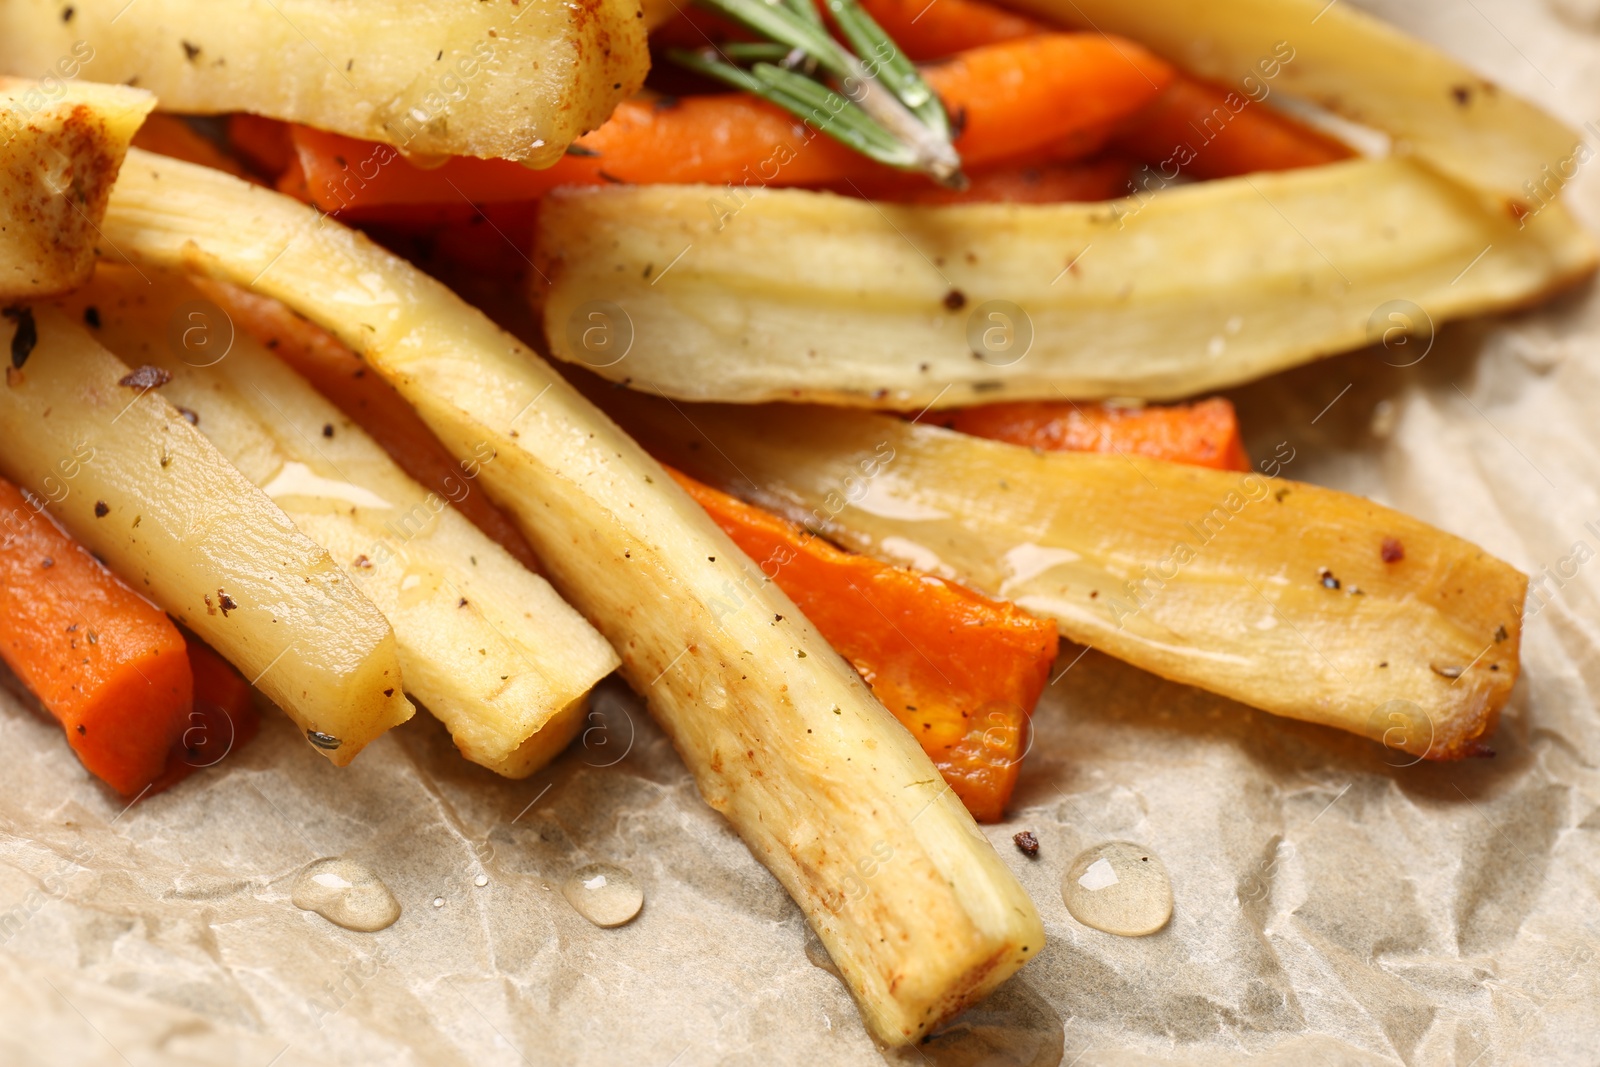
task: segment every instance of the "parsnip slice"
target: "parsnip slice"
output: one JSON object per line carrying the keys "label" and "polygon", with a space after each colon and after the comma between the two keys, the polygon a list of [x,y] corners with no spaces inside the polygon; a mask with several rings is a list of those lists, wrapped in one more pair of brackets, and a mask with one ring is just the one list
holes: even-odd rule
{"label": "parsnip slice", "polygon": [[[156,365],[173,376],[160,390],[166,400],[193,414],[196,426],[226,458],[286,512],[300,530],[330,553],[356,587],[382,611],[394,628],[406,691],[446,724],[465,757],[509,777],[526,777],[553,759],[581,728],[590,688],[619,664],[606,641],[540,577],[531,573],[439,496],[410,480],[372,439],[246,332],[233,330],[179,274],[150,272],[153,287],[129,267],[102,265],[91,284],[61,303],[73,314],[95,306],[99,341],[131,363]],[[483,465],[494,462],[493,450],[484,442],[449,487],[458,499],[474,491]],[[171,324],[214,333],[204,344],[170,346]]]}
{"label": "parsnip slice", "polygon": [[[9,0],[0,6],[0,70],[16,73],[48,70],[58,57],[87,49],[85,70],[99,81],[134,83],[159,95],[163,109],[184,113],[253,112],[401,147],[410,154],[503,157],[548,167],[577,136],[602,123],[618,103],[639,89],[648,66],[644,25],[636,0],[588,0],[581,4],[534,0],[235,0],[224,9],[200,0],[108,0],[72,0],[69,19],[55,0]],[[393,154],[350,162],[353,175],[387,163]]]}
{"label": "parsnip slice", "polygon": [[730,218],[722,191],[696,186],[649,186],[560,191],[547,199],[538,219],[536,296],[543,300],[548,344],[554,354],[633,387],[678,398],[740,402],[801,400],[896,409],[961,405],[1006,398],[1179,397],[1248,380],[1377,340],[1394,327],[1393,308],[1421,330],[1453,317],[1526,303],[1594,268],[1595,245],[1557,203],[1518,228],[1517,220],[1413,161],[1368,160],[1170,188],[1149,197],[1101,204],[896,206],[797,190],[761,190]]}
{"label": "parsnip slice", "polygon": [[[1492,730],[1516,679],[1525,576],[1466,541],[1359,497],[1257,473],[1237,474],[1133,457],[1066,452],[1044,453],[869,413],[798,407],[669,406],[659,400],[612,390],[606,402],[657,456],[871,555],[938,573],[1056,620],[1063,635],[1164,677],[1210,690],[1270,712],[1363,734],[1420,757],[1455,758],[1473,753]],[[1294,455],[1266,462],[1274,471]],[[862,476],[868,460],[880,473]]]}
{"label": "parsnip slice", "polygon": [[1040,950],[1043,928],[1031,901],[907,732],[876,702],[854,671],[652,459],[533,353],[433,280],[369,242],[284,197],[215,172],[135,153],[114,194],[105,225],[119,248],[148,263],[195,266],[274,296],[340,336],[409,398],[447,446],[464,456],[485,440],[499,453],[480,477],[525,529],[559,590],[591,619],[622,655],[624,675],[649,701],[712,806],[723,813],[800,905],[855,993],[868,1026],[886,1042],[913,1042],[942,1018],[981,997]]}
{"label": "parsnip slice", "polygon": [[96,232],[110,190],[132,136],[155,105],[155,97],[144,90],[51,78],[47,83],[0,76],[0,301],[60,294],[85,280],[93,270]]}
{"label": "parsnip slice", "polygon": [[1184,0],[1009,0],[1008,4],[1061,24],[1099,32],[1126,35],[1199,75],[1269,102],[1274,92],[1311,100],[1344,117],[1389,132],[1401,150],[1429,161],[1459,181],[1534,204],[1552,197],[1573,173],[1579,134],[1546,112],[1491,83],[1456,60],[1349,4],[1315,0],[1229,0],[1200,4]]}
{"label": "parsnip slice", "polygon": [[152,369],[135,372],[100,346],[83,327],[49,305],[35,305],[26,312],[38,337],[21,368],[12,368],[0,392],[0,473],[37,494],[70,532],[134,587],[200,635],[288,713],[329,760],[343,767],[372,739],[410,717],[414,708],[403,694],[395,641],[387,620],[343,575],[325,550],[313,543],[156,391],[160,376]]}

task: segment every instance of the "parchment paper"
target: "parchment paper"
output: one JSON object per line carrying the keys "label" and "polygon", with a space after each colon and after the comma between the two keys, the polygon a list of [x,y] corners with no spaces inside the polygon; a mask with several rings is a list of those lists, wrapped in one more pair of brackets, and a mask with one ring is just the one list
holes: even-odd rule
{"label": "parchment paper", "polygon": [[[1600,302],[1588,288],[1526,315],[1447,327],[1421,363],[1400,369],[1383,349],[1341,357],[1235,393],[1254,454],[1296,449],[1286,475],[1366,494],[1472,539],[1544,581],[1545,601],[1524,631],[1525,673],[1487,761],[1406,767],[1372,742],[1271,717],[1149,676],[1091,651],[1046,693],[1011,821],[985,830],[1040,905],[1051,943],[1023,973],[939,1040],[891,1058],[909,1063],[1455,1064],[1592,1063],[1600,1056],[1600,719],[1600,491]],[[420,715],[340,772],[311,752],[283,716],[269,711],[260,739],[219,768],[125,811],[71,759],[57,727],[0,695],[0,1061],[11,1064],[807,1064],[882,1062],[796,907],[696,793],[684,767],[626,689],[611,681],[601,690],[589,733],[552,770],[511,784],[458,759],[439,725]],[[1593,0],[1391,0],[1376,10],[1579,125],[1600,119],[1600,4]],[[1122,837],[1153,848],[1171,869],[1177,906],[1171,926],[1152,938],[1123,940],[1079,926],[1061,904],[1060,877],[1079,848]],[[365,861],[386,879],[406,909],[397,925],[376,935],[349,933],[289,904],[292,876],[311,859],[335,854]],[[558,890],[572,868],[600,859],[630,867],[646,885],[644,913],[622,929],[598,930],[573,912]],[[1590,165],[1568,191],[1589,224],[1600,222],[1600,177]],[[1040,857],[1030,862],[1010,842],[1023,827],[1039,835]]]}

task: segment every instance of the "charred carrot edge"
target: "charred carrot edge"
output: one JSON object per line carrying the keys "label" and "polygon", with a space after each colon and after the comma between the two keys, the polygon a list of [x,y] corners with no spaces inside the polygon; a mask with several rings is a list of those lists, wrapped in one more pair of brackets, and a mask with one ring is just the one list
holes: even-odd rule
{"label": "charred carrot edge", "polygon": [[411,478],[453,504],[470,521],[530,570],[539,571],[537,556],[514,524],[463,476],[461,466],[416,413],[385,380],[370,372],[357,354],[320,327],[300,317],[279,302],[226,283],[197,279],[196,283],[226,311],[235,324],[263,343],[379,443]]}
{"label": "charred carrot edge", "polygon": [[[604,125],[577,141],[576,151],[546,170],[531,170],[507,161],[456,158],[433,170],[412,166],[393,149],[302,127],[292,129],[299,167],[279,180],[280,190],[303,193],[329,212],[386,204],[486,202],[534,199],[560,185],[614,182],[810,185],[880,178],[891,171],[806,128],[786,112],[747,95],[734,93],[669,100],[624,102]],[[971,168],[1032,156],[1089,131],[1099,131],[1147,106],[1175,76],[1172,67],[1135,43],[1097,34],[1053,33],[969,50],[925,71],[926,79],[945,101],[960,132],[954,144]]]}
{"label": "charred carrot edge", "polygon": [[1028,719],[1046,683],[1059,644],[1055,626],[1005,602],[992,600],[953,583],[842,551],[793,524],[669,469],[675,479],[816,625],[823,637],[853,665],[883,704],[912,733],[975,818],[989,823],[1003,818],[1028,741]]}
{"label": "charred carrot edge", "polygon": [[128,587],[52,521],[41,503],[0,478],[0,656],[61,725],[71,747],[88,770],[123,795],[137,794],[161,775],[171,749],[181,736],[193,699],[193,678],[184,638],[167,616]]}
{"label": "charred carrot edge", "polygon": [[1120,452],[1216,469],[1246,471],[1252,468],[1242,443],[1237,416],[1232,404],[1224,398],[1212,398],[1193,403],[1129,408],[1088,401],[1024,401],[993,404],[941,413],[938,423],[966,434],[1044,450]]}

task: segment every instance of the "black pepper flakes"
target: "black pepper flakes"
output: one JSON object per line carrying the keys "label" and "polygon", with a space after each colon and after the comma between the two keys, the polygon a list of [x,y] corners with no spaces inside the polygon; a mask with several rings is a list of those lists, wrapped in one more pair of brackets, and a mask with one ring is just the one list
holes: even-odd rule
{"label": "black pepper flakes", "polygon": [[195,45],[183,39],[180,43],[187,59],[191,62],[197,59],[202,50],[200,46]]}
{"label": "black pepper flakes", "polygon": [[101,321],[100,314],[97,307],[91,305],[86,307],[83,314],[83,318],[86,325],[93,329],[97,329],[101,328]]}
{"label": "black pepper flakes", "polygon": [[102,518],[109,514],[109,506],[103,501],[96,501],[93,510],[96,517]]}
{"label": "black pepper flakes", "polygon": [[145,363],[121,378],[117,383],[121,386],[146,390],[158,387],[165,384],[171,380],[171,373],[162,368]]}
{"label": "black pepper flakes", "polygon": [[1332,590],[1337,590],[1341,588],[1341,582],[1329,569],[1323,568],[1319,573],[1319,578],[1321,583],[1324,588]]}
{"label": "black pepper flakes", "polygon": [[217,589],[218,599],[218,605],[224,617],[227,617],[230,611],[236,609],[238,605],[234,599],[220,587]]}
{"label": "black pepper flakes", "polygon": [[387,688],[382,692],[385,697],[392,697],[395,691],[393,687]]}
{"label": "black pepper flakes", "polygon": [[1017,848],[1031,859],[1037,859],[1040,847],[1037,837],[1033,832],[1024,830],[1014,835],[1013,840]]}
{"label": "black pepper flakes", "polygon": [[325,438],[332,438],[334,435],[334,428],[332,424],[325,424],[322,429],[322,436]]}
{"label": "black pepper flakes", "polygon": [[952,311],[957,311],[964,307],[967,301],[965,295],[961,290],[952,288],[943,298],[943,306]]}
{"label": "black pepper flakes", "polygon": [[86,726],[81,723],[76,726],[76,732],[81,735],[86,735],[87,731]]}
{"label": "black pepper flakes", "polygon": [[1405,558],[1405,552],[1403,544],[1397,539],[1391,536],[1387,536],[1383,539],[1380,549],[1380,555],[1384,563],[1395,563],[1401,561]]}
{"label": "black pepper flakes", "polygon": [[53,557],[47,557],[42,558],[41,565],[44,569],[48,569],[54,567],[54,562]]}
{"label": "black pepper flakes", "polygon": [[200,421],[197,413],[192,410],[178,405],[176,409],[181,416],[192,425],[197,427]]}
{"label": "black pepper flakes", "polygon": [[1493,635],[1493,639],[1495,643],[1500,643],[1506,641],[1509,635],[1504,625],[1498,626]]}
{"label": "black pepper flakes", "polygon": [[13,369],[21,370],[37,344],[37,329],[32,309],[28,307],[10,307],[0,311],[3,316],[16,322],[16,329],[11,340],[11,360]]}

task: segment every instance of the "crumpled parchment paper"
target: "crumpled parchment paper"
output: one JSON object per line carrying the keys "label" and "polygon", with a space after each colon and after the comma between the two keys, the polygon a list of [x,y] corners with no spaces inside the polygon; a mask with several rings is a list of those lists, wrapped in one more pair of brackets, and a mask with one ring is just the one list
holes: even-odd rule
{"label": "crumpled parchment paper", "polygon": [[[1368,495],[1474,540],[1533,575],[1541,596],[1524,632],[1525,673],[1487,760],[1416,767],[1366,740],[1265,715],[1070,647],[1042,704],[1010,822],[984,830],[1039,903],[1051,943],[1020,975],[934,1042],[886,1058],[911,1064],[1466,1064],[1595,1063],[1600,1045],[1600,502],[1600,301],[1590,286],[1527,314],[1446,327],[1419,363],[1380,348],[1335,359],[1235,392],[1254,455],[1294,448],[1287,475]],[[695,791],[687,772],[633,697],[613,679],[601,689],[585,737],[551,770],[511,784],[458,759],[440,726],[421,714],[340,772],[310,750],[283,716],[268,712],[261,738],[218,768],[126,811],[72,759],[56,727],[0,693],[0,1060],[8,1064],[736,1064],[873,1064],[883,1060],[794,905]],[[1580,126],[1600,120],[1600,3],[1595,0],[1383,0],[1375,10]],[[1078,925],[1061,904],[1060,877],[1081,847],[1125,837],[1157,851],[1171,871],[1177,908],[1169,928],[1148,939],[1120,939]],[[293,875],[313,858],[344,855],[371,865],[403,903],[400,922],[379,934],[349,933],[290,905]],[[643,879],[647,904],[631,926],[602,931],[576,915],[559,892],[567,873],[594,860],[622,864]],[[1600,175],[1587,166],[1567,192],[1591,227],[1600,222]],[[1038,834],[1041,854],[1030,862],[1010,842],[1023,827]]]}

